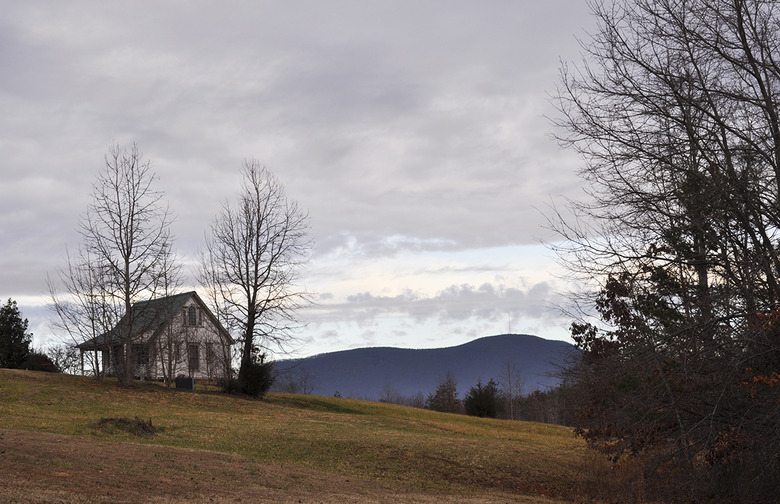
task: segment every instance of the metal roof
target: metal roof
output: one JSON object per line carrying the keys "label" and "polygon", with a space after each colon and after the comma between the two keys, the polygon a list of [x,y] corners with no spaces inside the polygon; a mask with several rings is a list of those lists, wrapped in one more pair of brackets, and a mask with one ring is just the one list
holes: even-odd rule
{"label": "metal roof", "polygon": [[[194,296],[200,305],[205,308],[194,290],[189,292],[134,303],[131,308],[132,322],[125,314],[114,328],[103,334],[80,343],[76,347],[82,350],[93,350],[100,347],[104,347],[113,342],[118,343],[121,336],[125,334],[124,326],[131,322],[130,340],[139,338],[144,334],[151,333],[153,337],[170,319],[179,314],[188,300]],[[217,322],[219,329],[227,334],[223,327]],[[209,314],[214,321],[213,315]]]}

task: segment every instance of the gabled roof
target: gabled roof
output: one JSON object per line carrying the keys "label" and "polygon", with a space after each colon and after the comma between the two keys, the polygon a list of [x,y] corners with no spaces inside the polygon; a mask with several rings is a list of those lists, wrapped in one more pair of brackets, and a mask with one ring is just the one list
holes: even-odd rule
{"label": "gabled roof", "polygon": [[[133,317],[130,338],[135,339],[144,334],[151,332],[153,337],[159,330],[163,328],[164,324],[179,314],[188,300],[194,296],[199,304],[205,308],[205,306],[197,295],[195,291],[139,302],[132,305],[131,312]],[[117,343],[124,332],[121,328],[130,322],[126,314],[111,331],[85,341],[76,347],[82,350],[91,350],[105,346],[112,342]],[[227,332],[207,309],[209,316],[223,334],[230,338]]]}

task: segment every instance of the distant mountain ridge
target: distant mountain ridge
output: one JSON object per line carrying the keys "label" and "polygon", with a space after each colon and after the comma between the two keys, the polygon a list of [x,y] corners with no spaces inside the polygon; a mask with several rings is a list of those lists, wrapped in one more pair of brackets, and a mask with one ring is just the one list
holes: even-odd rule
{"label": "distant mountain ridge", "polygon": [[314,379],[313,394],[330,396],[337,392],[345,397],[376,399],[387,386],[404,396],[411,396],[421,392],[426,395],[432,392],[448,371],[456,378],[460,398],[480,379],[484,383],[492,378],[498,381],[503,367],[508,363],[519,369],[525,380],[525,393],[535,390],[541,390],[557,385],[559,380],[554,376],[556,365],[578,350],[570,343],[522,334],[506,334],[480,338],[458,346],[434,349],[407,349],[388,347],[362,348],[321,354],[306,358],[276,361],[276,369],[282,377],[304,371]]}

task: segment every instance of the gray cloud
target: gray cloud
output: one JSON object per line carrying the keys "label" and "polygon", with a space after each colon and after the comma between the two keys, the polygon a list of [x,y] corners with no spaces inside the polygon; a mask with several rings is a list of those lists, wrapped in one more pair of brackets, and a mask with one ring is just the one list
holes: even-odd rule
{"label": "gray cloud", "polygon": [[[306,1],[293,3],[238,1],[225,5],[211,2],[105,2],[89,0],[39,3],[0,0],[0,146],[3,182],[0,186],[0,210],[5,219],[0,231],[0,296],[40,296],[45,290],[45,276],[62,263],[66,246],[76,247],[78,218],[87,206],[91,186],[109,144],[137,142],[154,167],[177,220],[173,229],[180,255],[191,260],[218,206],[236,191],[241,159],[254,156],[277,174],[290,195],[311,212],[316,261],[341,257],[341,270],[348,273],[352,259],[396,257],[402,253],[447,252],[532,243],[545,234],[538,208],[551,199],[577,191],[573,156],[560,152],[549,136],[547,93],[555,86],[559,57],[574,59],[578,48],[574,37],[585,30],[587,8],[581,0],[457,2]],[[479,287],[459,288],[430,299],[363,299],[342,308],[367,313],[393,306],[413,317],[434,313],[446,319],[489,313],[486,299],[529,307],[529,292],[496,287],[491,293]]]}
{"label": "gray cloud", "polygon": [[[433,295],[428,296],[408,290],[397,295],[387,296],[363,292],[352,295],[341,303],[325,303],[314,309],[304,311],[304,319],[310,323],[306,329],[308,350],[318,353],[336,348],[349,348],[380,345],[418,348],[452,346],[486,335],[516,332],[559,338],[565,336],[568,320],[555,308],[561,301],[560,296],[552,286],[545,281],[523,288],[513,288],[497,283],[485,283],[480,285],[454,284]],[[344,337],[356,330],[357,334],[349,338]]]}
{"label": "gray cloud", "polygon": [[[419,322],[435,319],[443,323],[451,323],[471,318],[493,320],[510,316],[543,320],[556,317],[552,306],[558,302],[558,293],[546,282],[541,282],[524,289],[486,283],[477,286],[466,284],[452,285],[432,296],[428,296],[409,290],[393,296],[376,295],[369,292],[361,292],[348,296],[344,302],[334,302],[322,303],[312,310],[306,310],[306,318],[314,323],[333,321],[337,319],[347,320],[359,324],[366,324],[377,318],[390,316],[409,319]],[[328,295],[327,300],[333,299],[333,295]]]}

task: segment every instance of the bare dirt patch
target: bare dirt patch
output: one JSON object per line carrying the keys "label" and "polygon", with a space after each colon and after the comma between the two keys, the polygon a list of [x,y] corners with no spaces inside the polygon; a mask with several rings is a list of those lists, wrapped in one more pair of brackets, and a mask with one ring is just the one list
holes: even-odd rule
{"label": "bare dirt patch", "polygon": [[430,494],[406,490],[403,484],[369,479],[348,478],[330,473],[263,464],[239,455],[122,442],[102,441],[61,435],[0,429],[0,501],[26,503],[169,503],[202,502],[225,503],[377,503],[394,502],[417,503],[463,503],[480,504],[513,502],[541,504],[559,502],[547,499],[500,494],[464,495]]}

